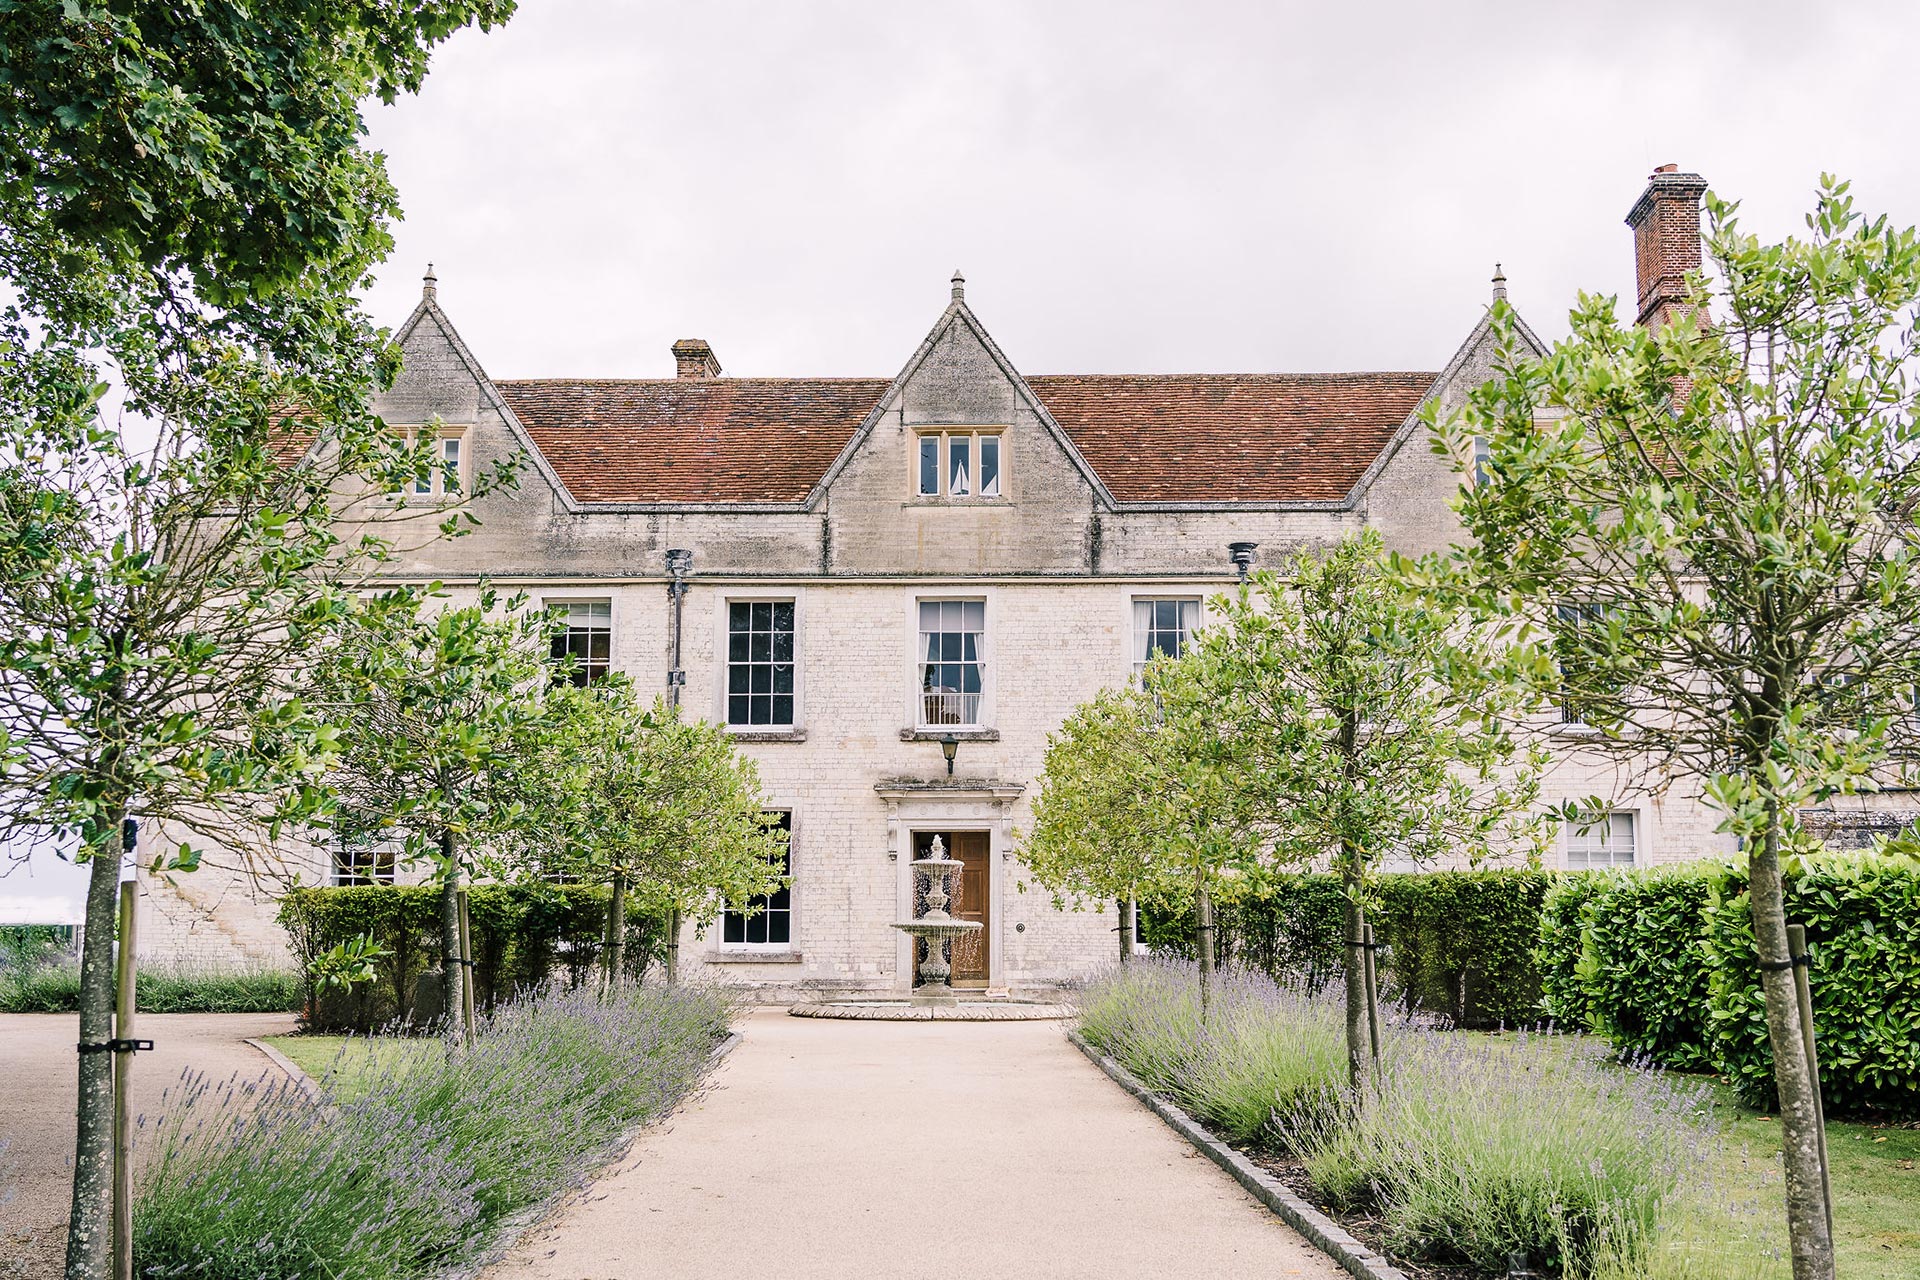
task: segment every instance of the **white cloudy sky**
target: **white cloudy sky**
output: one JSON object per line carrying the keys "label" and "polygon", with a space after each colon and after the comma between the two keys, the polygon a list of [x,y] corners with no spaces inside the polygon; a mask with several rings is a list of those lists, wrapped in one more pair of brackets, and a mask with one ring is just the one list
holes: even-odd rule
{"label": "white cloudy sky", "polygon": [[962,267],[976,311],[1026,372],[1314,370],[1439,367],[1478,315],[1494,260],[1505,262],[1515,301],[1543,332],[1556,332],[1575,289],[1629,290],[1632,248],[1622,220],[1654,165],[1674,160],[1744,202],[1755,230],[1791,232],[1821,170],[1851,175],[1865,205],[1920,219],[1920,175],[1911,160],[1909,71],[1920,31],[1914,5],[1866,2],[1309,4],[1236,0],[814,3],[526,0],[506,29],[452,40],[419,97],[375,113],[372,126],[408,209],[393,261],[370,299],[380,319],[397,324],[412,305],[425,262],[438,264],[442,301],[489,371],[501,376],[665,376],[674,338],[707,337],[733,374],[892,374],[945,304],[947,275]]}
{"label": "white cloudy sky", "polygon": [[[1630,290],[1632,246],[1622,220],[1653,166],[1673,160],[1744,203],[1748,225],[1773,236],[1792,232],[1823,169],[1852,177],[1864,206],[1920,221],[1920,171],[1912,162],[1910,69],[1920,44],[1920,8],[1890,0],[1312,4],[1244,0],[788,3],[771,0],[526,0],[507,28],[450,41],[421,95],[372,113],[372,141],[387,153],[407,211],[392,262],[369,299],[379,319],[397,325],[412,307],[425,262],[437,263],[443,302],[487,369],[498,376],[666,376],[674,338],[706,337],[733,374],[893,374],[939,313],[955,266],[969,275],[970,300],[1016,364],[1029,373],[1438,368],[1477,318],[1494,261],[1505,262],[1515,304],[1550,337],[1577,289]],[[78,897],[72,869],[41,860],[0,884],[0,917],[47,916]]]}

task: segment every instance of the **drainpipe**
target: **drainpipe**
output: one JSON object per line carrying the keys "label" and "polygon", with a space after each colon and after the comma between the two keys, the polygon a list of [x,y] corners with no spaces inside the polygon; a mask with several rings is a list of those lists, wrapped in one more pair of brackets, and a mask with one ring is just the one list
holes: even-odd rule
{"label": "drainpipe", "polygon": [[[692,566],[693,554],[689,549],[673,548],[666,551],[666,565],[670,578],[668,589],[672,607],[670,668],[668,674],[668,704],[677,711],[681,704],[681,696],[685,683],[685,673],[682,663],[682,648],[684,601],[688,589],[687,578]],[[666,974],[669,983],[677,982],[679,941],[682,923],[680,908],[676,905],[670,911],[667,927]]]}

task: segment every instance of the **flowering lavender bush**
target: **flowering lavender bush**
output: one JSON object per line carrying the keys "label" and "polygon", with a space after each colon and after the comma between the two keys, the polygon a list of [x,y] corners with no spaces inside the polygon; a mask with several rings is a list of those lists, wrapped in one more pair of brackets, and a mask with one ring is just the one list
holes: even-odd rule
{"label": "flowering lavender bush", "polygon": [[1138,1077],[1235,1141],[1280,1140],[1276,1121],[1297,1127],[1318,1123],[1342,1102],[1347,1069],[1342,995],[1333,989],[1278,982],[1254,971],[1226,970],[1216,976],[1207,1017],[1202,1020],[1196,965],[1173,960],[1145,960],[1112,968],[1090,984],[1079,1003],[1080,1029],[1087,1040],[1127,1066]]}
{"label": "flowering lavender bush", "polygon": [[1288,1131],[1316,1189],[1340,1206],[1378,1208],[1396,1247],[1413,1254],[1460,1257],[1493,1271],[1517,1251],[1568,1275],[1645,1274],[1642,1266],[1661,1214],[1689,1172],[1703,1167],[1712,1137],[1706,1087],[1642,1066],[1609,1064],[1573,1041],[1525,1036],[1505,1045],[1432,1031],[1399,1036],[1376,1089],[1362,1090],[1341,1123],[1293,1127]]}
{"label": "flowering lavender bush", "polygon": [[627,989],[604,999],[582,990],[542,992],[502,1006],[484,1020],[470,1049],[354,1055],[368,1071],[335,1101],[315,1102],[287,1083],[189,1080],[157,1128],[161,1149],[143,1180],[135,1212],[135,1259],[140,1274],[234,1280],[323,1280],[422,1276],[477,1250],[500,1219],[559,1190],[588,1171],[595,1154],[630,1126],[669,1109],[696,1084],[731,1016],[723,996],[711,990],[677,986]]}

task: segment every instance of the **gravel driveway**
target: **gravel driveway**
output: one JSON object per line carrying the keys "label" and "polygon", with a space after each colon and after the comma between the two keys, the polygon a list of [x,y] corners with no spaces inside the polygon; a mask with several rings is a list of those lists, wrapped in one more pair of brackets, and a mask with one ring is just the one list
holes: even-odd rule
{"label": "gravel driveway", "polygon": [[[65,1221],[70,1201],[78,1020],[75,1014],[0,1014],[0,1139],[7,1146],[0,1154],[0,1277],[57,1278],[64,1247]],[[246,1038],[289,1033],[296,1025],[292,1014],[141,1014],[137,1035],[155,1041],[155,1051],[140,1054],[134,1082],[135,1114],[158,1111],[164,1093],[188,1070],[199,1070],[217,1078],[237,1073],[252,1078],[274,1069],[261,1052],[243,1043]]]}

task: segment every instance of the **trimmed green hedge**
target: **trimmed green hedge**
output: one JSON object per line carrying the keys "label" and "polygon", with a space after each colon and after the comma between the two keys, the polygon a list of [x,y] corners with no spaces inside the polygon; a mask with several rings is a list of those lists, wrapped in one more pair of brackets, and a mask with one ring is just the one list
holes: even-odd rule
{"label": "trimmed green hedge", "polygon": [[[302,1006],[304,986],[300,975],[288,969],[215,970],[164,965],[140,967],[136,986],[138,1011],[146,1013],[248,1013],[297,1011]],[[78,964],[69,962],[43,966],[24,974],[0,976],[0,1013],[65,1013],[78,1011],[80,987]]]}
{"label": "trimmed green hedge", "polygon": [[[1369,909],[1377,940],[1387,945],[1381,962],[1407,1007],[1442,1014],[1460,1026],[1475,1027],[1524,1024],[1538,1020],[1541,978],[1537,955],[1541,908],[1553,875],[1541,871],[1504,870],[1472,872],[1391,873],[1377,876]],[[1325,874],[1279,875],[1256,896],[1216,908],[1216,944],[1219,961],[1269,973],[1301,977],[1318,986],[1344,965],[1343,894],[1337,877]],[[1191,958],[1193,926],[1191,912],[1181,915],[1145,910],[1144,940],[1159,949]]]}
{"label": "trimmed green hedge", "polygon": [[[1546,982],[1548,1011],[1566,1023],[1578,1019],[1609,1036],[1621,1051],[1646,1053],[1668,1067],[1715,1071],[1728,1079],[1751,1106],[1773,1106],[1772,1068],[1744,868],[1714,864],[1690,869],[1568,877],[1549,898],[1542,929],[1541,966]],[[1794,862],[1786,874],[1786,918],[1806,927],[1813,961],[1809,977],[1827,1108],[1831,1114],[1868,1113],[1920,1117],[1920,862],[1908,857],[1860,852],[1823,854]]]}
{"label": "trimmed green hedge", "polygon": [[[1787,920],[1806,926],[1811,962],[1809,980],[1826,1106],[1829,1114],[1878,1113],[1920,1119],[1920,863],[1910,858],[1856,854],[1825,854],[1807,860],[1786,877],[1785,904]],[[1708,971],[1708,1038],[1716,1069],[1727,1077],[1750,1105],[1772,1107],[1776,1099],[1744,870],[1727,871],[1705,910],[1701,949]]]}
{"label": "trimmed green hedge", "polygon": [[1723,872],[1716,866],[1692,866],[1611,876],[1607,889],[1589,899],[1585,910],[1577,971],[1588,1002],[1590,1028],[1607,1036],[1617,1050],[1681,1071],[1709,1070],[1714,1062],[1707,1045],[1708,969],[1700,954],[1701,913]]}
{"label": "trimmed green hedge", "polygon": [[[429,886],[345,886],[296,889],[283,900],[280,914],[304,973],[317,955],[365,933],[391,954],[376,964],[376,979],[345,993],[307,993],[307,1020],[314,1029],[371,1030],[411,1016],[416,979],[439,964],[439,889]],[[505,1002],[517,991],[560,977],[573,986],[592,979],[600,959],[610,892],[604,885],[472,885],[468,894],[477,1004],[488,1008]],[[625,961],[629,974],[638,978],[665,939],[661,924],[629,910]]]}

